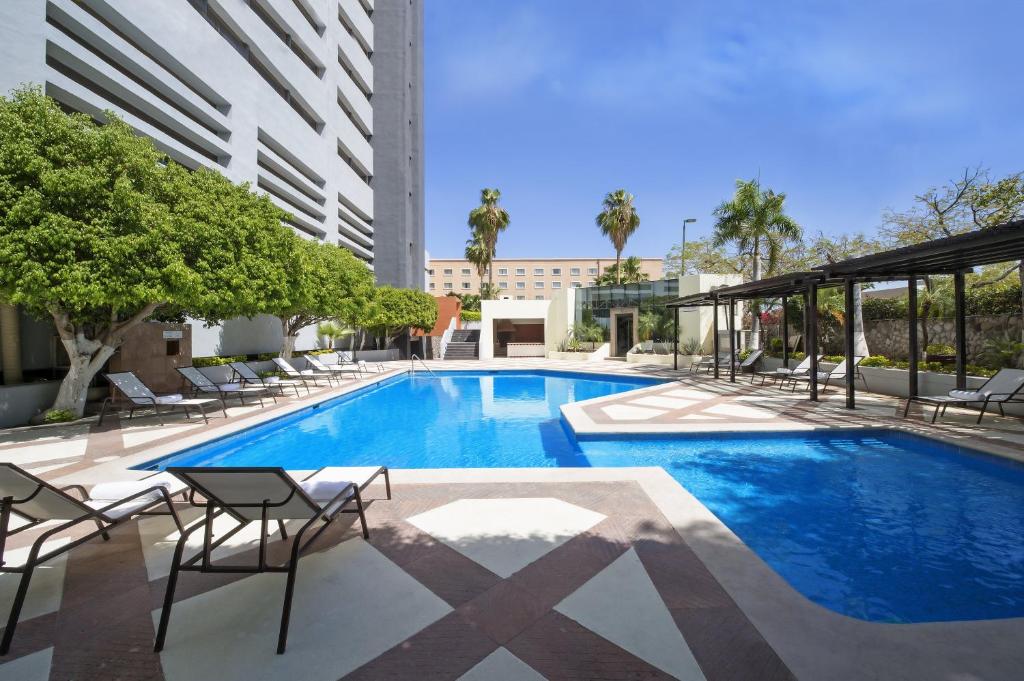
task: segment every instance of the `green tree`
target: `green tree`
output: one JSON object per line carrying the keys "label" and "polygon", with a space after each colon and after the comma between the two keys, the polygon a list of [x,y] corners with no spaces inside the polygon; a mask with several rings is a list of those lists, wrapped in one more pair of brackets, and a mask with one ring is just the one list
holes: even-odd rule
{"label": "green tree", "polygon": [[[508,212],[498,204],[501,196],[501,190],[486,188],[481,190],[481,205],[470,211],[468,220],[468,224],[472,231],[470,242],[480,241],[486,254],[486,263],[492,262],[496,255],[496,246],[499,234],[510,225],[510,217]],[[492,268],[487,268],[489,290],[493,290],[493,275]]]}
{"label": "green tree", "polygon": [[488,282],[483,281],[484,276],[489,272],[491,261],[491,254],[489,249],[480,232],[473,230],[471,233],[471,238],[467,240],[464,254],[466,259],[475,266],[476,271],[481,280],[480,289],[480,296],[486,299],[484,292],[485,288],[489,286]]}
{"label": "green tree", "polygon": [[641,259],[637,256],[631,256],[620,262],[618,268],[614,265],[606,267],[603,273],[595,279],[595,284],[601,286],[610,285],[618,283],[625,284],[641,283],[649,280],[649,275],[641,271]]}
{"label": "green tree", "polygon": [[640,219],[634,205],[634,196],[623,189],[619,189],[607,194],[602,203],[603,208],[595,220],[603,235],[609,237],[616,252],[616,284],[621,283],[620,258],[628,239],[638,228],[640,224]]}
{"label": "green tree", "polygon": [[266,201],[208,171],[189,173],[164,158],[148,139],[140,138],[112,112],[105,113],[106,125],[97,125],[88,115],[69,115],[37,88],[23,88],[0,100],[0,298],[20,306],[36,318],[52,318],[70,362],[51,411],[66,410],[82,416],[89,382],[121,345],[127,333],[158,311],[189,313],[210,320],[265,311],[263,298],[272,299],[283,291],[283,274],[277,266],[246,255],[248,245],[273,242],[285,228],[258,218]]}
{"label": "green tree", "polygon": [[367,305],[373,293],[373,276],[365,264],[345,249],[332,244],[303,239],[293,234],[286,240],[292,253],[288,259],[288,293],[286,302],[274,311],[281,324],[283,336],[281,357],[288,359],[292,356],[298,334],[303,328],[334,319],[350,320],[358,315],[360,310]]}
{"label": "green tree", "polygon": [[375,289],[371,305],[367,306],[362,321],[362,325],[373,330],[385,340],[385,345],[390,345],[402,334],[411,329],[430,330],[437,321],[438,307],[436,299],[429,294],[418,290],[382,286]]}
{"label": "green tree", "polygon": [[681,274],[689,275],[701,273],[710,274],[741,274],[747,268],[747,259],[742,255],[731,253],[723,246],[716,246],[709,237],[695,240],[687,240],[685,247],[685,258],[681,257],[682,247],[678,244],[673,245],[663,260],[664,277],[675,277]]}
{"label": "green tree", "polygon": [[[762,189],[757,179],[748,181],[738,180],[733,198],[719,205],[714,212],[716,219],[712,241],[719,248],[733,243],[739,253],[749,258],[752,281],[761,280],[762,268],[770,275],[775,273],[781,253],[786,243],[800,238],[802,231],[799,225],[785,213],[785,194]],[[749,338],[749,349],[756,349],[759,344],[760,320],[758,303],[754,301],[752,305],[752,332]]]}

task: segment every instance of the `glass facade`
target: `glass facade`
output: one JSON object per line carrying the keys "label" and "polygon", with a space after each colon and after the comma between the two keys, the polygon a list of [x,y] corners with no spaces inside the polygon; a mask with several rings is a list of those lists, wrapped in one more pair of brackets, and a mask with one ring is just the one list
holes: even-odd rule
{"label": "glass facade", "polygon": [[650,340],[657,342],[672,342],[672,311],[664,307],[667,302],[678,297],[678,278],[632,284],[587,287],[576,290],[574,324],[579,325],[595,324],[602,329],[604,342],[610,340],[611,310],[615,308],[637,308],[642,329],[650,329]]}

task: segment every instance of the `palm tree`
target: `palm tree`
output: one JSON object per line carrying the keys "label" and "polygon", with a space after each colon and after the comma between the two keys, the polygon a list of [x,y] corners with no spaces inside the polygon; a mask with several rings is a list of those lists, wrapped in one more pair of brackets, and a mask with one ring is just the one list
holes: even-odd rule
{"label": "palm tree", "polygon": [[[783,212],[786,194],[762,189],[757,179],[748,181],[737,180],[735,193],[732,199],[721,204],[714,212],[716,219],[712,240],[713,245],[717,247],[734,244],[741,255],[748,257],[751,263],[753,281],[760,280],[763,265],[769,274],[774,274],[778,264],[780,255],[786,242],[801,238],[802,231],[798,223]],[[754,301],[752,305],[752,330],[748,345],[749,349],[757,349],[759,342],[760,323],[758,302]]]}
{"label": "palm tree", "polygon": [[649,280],[649,275],[641,271],[641,262],[639,256],[630,256],[621,262],[618,271],[615,266],[607,266],[603,273],[595,279],[595,284],[599,286],[603,286],[615,284],[618,277],[621,284],[629,284],[645,282]]}
{"label": "palm tree", "polygon": [[606,195],[602,203],[603,209],[596,219],[596,224],[601,230],[602,234],[610,238],[616,251],[616,284],[621,284],[621,273],[619,265],[622,252],[628,239],[639,227],[640,219],[634,207],[634,196],[623,189],[619,189]]}
{"label": "palm tree", "polygon": [[491,256],[486,244],[478,231],[473,230],[471,238],[467,240],[464,254],[466,259],[475,266],[477,273],[481,280],[480,290],[480,294],[483,299],[484,296],[484,289],[487,285],[483,280],[485,273],[489,271],[491,260]]}
{"label": "palm tree", "polygon": [[[508,212],[497,204],[501,196],[500,190],[486,188],[481,190],[481,205],[471,210],[469,214],[468,223],[474,234],[474,239],[479,238],[486,251],[488,264],[493,260],[496,254],[496,244],[499,234],[507,228],[510,222],[510,217]],[[487,268],[488,288],[493,292],[493,275],[492,268]]]}

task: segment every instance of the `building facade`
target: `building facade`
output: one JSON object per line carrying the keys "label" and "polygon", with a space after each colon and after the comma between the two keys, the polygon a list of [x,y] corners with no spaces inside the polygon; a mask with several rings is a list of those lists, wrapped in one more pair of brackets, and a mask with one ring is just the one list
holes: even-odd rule
{"label": "building facade", "polygon": [[[497,259],[492,263],[494,284],[500,289],[498,299],[525,300],[548,300],[561,289],[592,287],[597,277],[608,267],[615,264],[615,258],[541,258],[537,259]],[[464,259],[431,259],[427,267],[428,289],[437,296],[449,293],[474,294],[479,292],[481,281],[487,282],[487,275],[481,278],[473,264]],[[661,279],[663,262],[661,258],[641,258],[641,270],[651,281]]]}
{"label": "building facade", "polygon": [[[101,121],[111,109],[172,159],[190,168],[211,167],[235,182],[247,182],[293,216],[289,224],[303,237],[336,243],[363,260],[381,282],[421,288],[423,267],[422,162],[422,8],[419,0],[4,0],[0,5],[0,88],[5,93],[22,84],[36,83],[68,110],[83,112]],[[281,339],[271,320],[235,320],[213,330],[202,330],[194,340],[197,354],[237,354],[268,351]]]}

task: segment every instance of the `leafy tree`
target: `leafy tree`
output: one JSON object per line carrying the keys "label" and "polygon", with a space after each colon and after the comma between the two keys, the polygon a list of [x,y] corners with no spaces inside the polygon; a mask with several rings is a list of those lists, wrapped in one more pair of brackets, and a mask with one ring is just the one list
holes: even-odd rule
{"label": "leafy tree", "polygon": [[687,240],[685,247],[685,258],[681,257],[681,246],[677,244],[672,246],[663,261],[663,270],[666,277],[675,277],[681,274],[687,275],[700,273],[713,274],[742,274],[747,268],[747,258],[740,254],[730,253],[725,246],[717,246],[708,238],[693,240]]}
{"label": "leafy tree", "polygon": [[464,254],[466,259],[475,266],[478,275],[481,279],[480,296],[484,298],[484,288],[490,285],[483,281],[483,277],[488,273],[491,262],[491,253],[480,232],[473,230],[471,238],[467,240]]}
{"label": "leafy tree", "polygon": [[630,256],[617,265],[612,265],[605,268],[603,273],[595,279],[595,284],[599,286],[611,285],[617,283],[626,284],[641,283],[649,280],[649,275],[641,271],[641,261],[639,257],[635,256]]}
{"label": "leafy tree", "polygon": [[[802,231],[799,225],[785,213],[785,194],[762,189],[758,180],[737,180],[734,197],[718,206],[714,212],[716,220],[711,244],[719,248],[733,243],[739,253],[749,258],[752,281],[760,280],[763,266],[770,275],[775,273],[784,245],[801,237]],[[755,300],[752,306],[752,332],[749,338],[749,349],[756,349],[759,343],[760,322],[758,305]]]}
{"label": "leafy tree", "polygon": [[353,330],[338,323],[332,320],[328,320],[318,324],[316,328],[317,335],[327,339],[327,349],[333,349],[336,340],[353,333]]}
{"label": "leafy tree", "polygon": [[483,282],[480,288],[480,294],[479,298],[482,300],[493,300],[497,299],[501,292],[500,287],[491,283]]}
{"label": "leafy tree", "polygon": [[638,228],[640,224],[640,219],[634,207],[634,196],[623,189],[619,189],[607,194],[602,203],[603,208],[595,220],[603,235],[609,237],[616,251],[616,262],[615,267],[616,277],[615,284],[621,283],[620,258],[628,239]]}
{"label": "leafy tree", "polygon": [[390,344],[403,333],[413,328],[426,331],[432,329],[437,320],[438,308],[436,299],[429,294],[418,290],[382,286],[375,289],[372,300],[372,304],[366,307],[362,320],[362,325],[373,330],[385,339],[385,346]]}
{"label": "leafy tree", "polygon": [[[470,242],[475,242],[479,241],[482,247],[481,262],[485,253],[488,266],[492,262],[496,254],[496,245],[499,234],[507,228],[510,223],[510,217],[508,212],[498,204],[501,196],[501,190],[486,188],[481,190],[481,205],[470,211],[468,220],[468,224],[472,231]],[[487,268],[488,284],[493,291],[493,269]],[[467,259],[469,259],[469,248],[467,244]]]}
{"label": "leafy tree", "polygon": [[288,298],[275,312],[282,325],[283,341],[280,357],[291,358],[299,331],[306,327],[334,319],[350,320],[358,316],[360,310],[368,304],[373,292],[373,275],[365,264],[344,248],[327,243],[303,239],[293,233],[289,238],[291,255],[288,259]]}
{"label": "leafy tree", "polygon": [[249,246],[270,243],[282,233],[279,222],[264,220],[266,201],[208,171],[189,173],[165,159],[149,140],[138,136],[112,112],[105,113],[106,125],[98,125],[87,115],[67,114],[37,88],[23,88],[0,100],[0,297],[39,318],[51,317],[69,358],[69,367],[51,411],[69,411],[81,417],[90,381],[122,343],[127,333],[160,310],[213,320],[265,311],[263,301],[282,293],[283,273],[273,264],[248,255]]}

